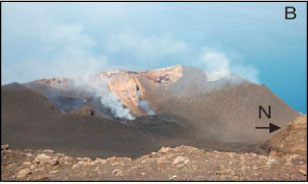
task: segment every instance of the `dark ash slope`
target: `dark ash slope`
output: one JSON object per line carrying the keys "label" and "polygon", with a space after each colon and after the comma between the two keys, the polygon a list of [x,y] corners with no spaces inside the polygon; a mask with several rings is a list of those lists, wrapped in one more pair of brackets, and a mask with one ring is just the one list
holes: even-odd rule
{"label": "dark ash slope", "polygon": [[220,144],[213,142],[201,141],[195,138],[196,133],[196,128],[186,119],[176,115],[160,114],[153,116],[138,117],[135,121],[131,122],[121,123],[115,120],[105,119],[93,116],[85,116],[73,114],[64,114],[58,111],[47,99],[38,93],[19,84],[5,85],[1,87],[2,96],[1,124],[2,144],[10,144],[11,148],[22,149],[51,149],[74,156],[104,157],[117,156],[127,156],[135,158],[148,153],[159,150],[163,146],[177,146],[182,144],[191,145],[203,148],[207,150],[220,150],[242,152],[252,152],[256,151],[254,146],[242,144]]}
{"label": "dark ash slope", "polygon": [[[266,86],[243,82],[242,84],[234,86],[231,85],[220,90],[216,90],[195,95],[188,97],[174,97],[159,104],[156,110],[160,112],[164,112],[178,115],[184,118],[191,120],[202,132],[199,136],[205,139],[210,139],[219,140],[225,142],[256,142],[263,141],[269,138],[273,134],[269,134],[268,130],[256,130],[255,126],[268,126],[270,122],[283,128],[289,122],[299,115],[296,111],[289,106],[269,90]],[[270,121],[263,113],[262,119],[259,119],[259,105],[262,105],[267,110],[268,106],[271,106],[271,117]]]}

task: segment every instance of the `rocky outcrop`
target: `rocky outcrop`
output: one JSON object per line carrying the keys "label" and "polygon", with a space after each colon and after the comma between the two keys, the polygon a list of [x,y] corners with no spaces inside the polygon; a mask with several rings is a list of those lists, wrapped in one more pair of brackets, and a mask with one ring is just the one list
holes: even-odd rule
{"label": "rocky outcrop", "polygon": [[176,66],[168,67],[157,69],[146,71],[142,71],[138,73],[148,78],[159,84],[166,85],[171,84],[179,80],[183,75],[184,66],[177,65]]}
{"label": "rocky outcrop", "polygon": [[40,79],[42,80],[33,81],[32,84],[48,87],[56,88],[65,87],[69,86],[71,83],[72,82],[71,79],[60,77],[56,77],[57,78]]}
{"label": "rocky outcrop", "polygon": [[109,90],[116,94],[122,104],[126,107],[130,109],[131,113],[135,114],[142,114],[141,109],[140,109],[138,104],[143,95],[145,90],[141,84],[138,78],[141,77],[137,74],[131,73],[122,73],[122,74],[112,77],[109,82]]}
{"label": "rocky outcrop", "polygon": [[147,112],[139,106],[140,100],[147,100],[146,93],[162,88],[164,88],[170,84],[174,83],[182,77],[183,67],[181,66],[172,66],[174,67],[169,67],[152,70],[136,72],[125,71],[127,72],[116,70],[117,71],[106,72],[95,76],[105,77],[106,75],[109,79],[109,87],[110,91],[116,94],[121,102],[124,106],[129,108],[131,112],[135,115],[143,115]]}
{"label": "rocky outcrop", "polygon": [[69,86],[72,85],[72,79],[61,77],[54,77],[56,78],[51,78],[38,80],[34,81],[28,84],[31,86],[38,88],[64,88]]}
{"label": "rocky outcrop", "polygon": [[251,153],[242,153],[211,151],[205,151],[194,147],[182,145],[174,148],[168,147],[163,147],[157,151],[142,156],[136,159],[132,159],[127,157],[119,157],[99,158],[93,159],[86,157],[73,157],[50,150],[10,150],[6,149],[1,151],[1,180],[6,181],[68,181],[85,180],[89,181],[132,180],[145,180],[181,181],[185,180],[196,181],[215,181],[219,180],[228,181],[262,181],[266,180],[277,181],[304,181],[307,179],[306,172],[306,162],[297,163],[289,162],[286,158],[275,157]]}
{"label": "rocky outcrop", "polygon": [[[139,106],[139,102],[142,100],[147,100],[148,97],[152,97],[154,98],[159,97],[161,92],[169,85],[174,83],[180,79],[183,75],[184,67],[180,66],[172,66],[153,70],[149,70],[134,72],[123,70],[115,70],[99,73],[94,75],[92,81],[107,81],[109,90],[116,95],[123,106],[128,108],[133,115],[143,115],[147,114],[146,110]],[[72,89],[74,88],[75,84],[79,82],[77,78],[76,79],[62,78],[52,78],[48,79],[44,79],[31,82],[26,84],[29,87],[35,89],[40,92],[46,96],[54,95],[56,94],[66,96],[68,97],[66,98],[77,97],[76,94]],[[160,91],[154,95],[152,91]]]}
{"label": "rocky outcrop", "polygon": [[297,155],[301,157],[306,160],[307,152],[307,115],[303,115],[298,117],[293,121],[288,124],[286,128],[280,131],[275,135],[268,140],[263,144],[263,148],[264,148],[270,153],[278,155]]}

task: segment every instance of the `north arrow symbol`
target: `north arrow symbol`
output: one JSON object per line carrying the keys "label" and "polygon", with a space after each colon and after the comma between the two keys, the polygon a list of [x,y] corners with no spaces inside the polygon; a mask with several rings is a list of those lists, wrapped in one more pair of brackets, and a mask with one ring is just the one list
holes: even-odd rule
{"label": "north arrow symbol", "polygon": [[271,123],[269,123],[269,127],[254,127],[257,129],[269,129],[269,133],[271,133],[279,129],[280,129],[280,127]]}

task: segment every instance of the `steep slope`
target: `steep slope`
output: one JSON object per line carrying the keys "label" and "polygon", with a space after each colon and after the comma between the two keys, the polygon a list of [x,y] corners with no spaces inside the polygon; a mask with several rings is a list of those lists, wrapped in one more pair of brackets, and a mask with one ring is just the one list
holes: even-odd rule
{"label": "steep slope", "polygon": [[[48,100],[48,99],[35,91],[32,90],[21,84],[17,83],[12,83],[1,87],[1,102],[2,106],[1,111],[2,117],[1,115],[2,120],[9,120],[17,118],[28,117],[32,118],[38,115],[42,117],[47,117],[57,115],[58,111]],[[20,116],[15,115],[21,115]]]}
{"label": "steep slope", "polygon": [[189,97],[175,97],[163,102],[158,106],[157,111],[175,114],[191,120],[196,124],[194,125],[202,130],[200,137],[207,139],[212,138],[227,142],[253,142],[265,140],[271,136],[266,130],[258,130],[254,128],[257,126],[268,126],[269,120],[263,116],[263,118],[259,120],[259,104],[266,108],[271,104],[272,116],[270,122],[275,124],[281,127],[285,127],[287,123],[298,115],[298,113],[286,104],[274,94],[265,86],[248,83],[242,83],[241,85],[231,86],[218,90],[207,92]]}
{"label": "steep slope", "polygon": [[77,156],[103,157],[110,156],[125,156],[136,157],[156,150],[163,146],[175,146],[190,141],[195,142],[192,134],[193,126],[187,126],[188,122],[176,116],[172,116],[168,117],[164,115],[138,118],[134,121],[126,123],[122,123],[119,121],[100,118],[93,116],[85,116],[73,114],[63,114],[57,111],[53,105],[43,96],[32,90],[20,84],[14,84],[1,87],[1,103],[2,107],[1,126],[2,144],[10,144],[12,148],[25,149],[29,148],[36,149],[52,149],[72,155]]}

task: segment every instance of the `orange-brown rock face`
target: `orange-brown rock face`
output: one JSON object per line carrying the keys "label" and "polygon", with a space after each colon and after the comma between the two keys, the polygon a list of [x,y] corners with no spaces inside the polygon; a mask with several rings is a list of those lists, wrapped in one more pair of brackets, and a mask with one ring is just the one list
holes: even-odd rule
{"label": "orange-brown rock face", "polygon": [[141,99],[145,90],[141,84],[138,79],[139,76],[135,74],[125,73],[118,75],[111,78],[109,82],[109,90],[116,94],[119,99],[124,106],[128,107],[133,114],[141,114],[141,110],[138,105],[139,100]]}
{"label": "orange-brown rock face", "polygon": [[276,152],[283,155],[290,154],[294,154],[299,155],[303,157],[306,157],[307,153],[307,146],[306,148],[307,142],[307,118],[306,114],[301,116],[297,117],[293,122],[289,123],[285,129],[279,132],[267,141],[265,143],[263,146],[269,151]]}
{"label": "orange-brown rock face", "polygon": [[166,86],[175,82],[182,76],[183,66],[175,66],[173,67],[169,67],[158,69],[146,71],[134,72],[115,70],[115,71],[106,72],[96,75],[96,77],[105,77],[109,78],[109,87],[110,91],[116,94],[123,105],[130,109],[131,113],[135,115],[141,115],[146,113],[145,110],[139,107],[139,100],[147,100],[144,93],[154,90],[158,88],[166,87]]}
{"label": "orange-brown rock face", "polygon": [[70,84],[71,80],[66,78],[58,77],[57,78],[53,78],[45,79],[34,81],[34,84],[43,86],[55,88],[60,87],[66,87]]}
{"label": "orange-brown rock face", "polygon": [[[122,104],[123,106],[128,108],[133,115],[142,115],[147,113],[144,108],[139,107],[140,100],[147,100],[154,101],[161,95],[162,89],[166,89],[168,85],[172,84],[179,80],[183,75],[183,67],[178,65],[179,66],[174,66],[152,70],[149,70],[134,72],[123,70],[115,70],[99,73],[94,76],[93,80],[99,81],[101,80],[108,81],[108,87],[111,92],[117,95],[118,99]],[[32,82],[35,86],[51,88],[62,88],[69,87],[72,82],[79,82],[73,80],[77,80],[79,79],[57,78],[51,78],[49,79],[44,79]],[[153,91],[160,91],[157,93],[153,95]],[[146,98],[151,96],[151,99]],[[91,80],[87,81],[91,83]]]}
{"label": "orange-brown rock face", "polygon": [[174,67],[169,67],[152,70],[148,71],[140,72],[141,75],[146,77],[150,79],[159,84],[166,85],[176,82],[178,79],[182,77],[183,73],[183,67],[181,66],[172,66]]}

